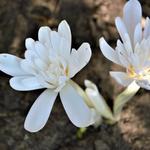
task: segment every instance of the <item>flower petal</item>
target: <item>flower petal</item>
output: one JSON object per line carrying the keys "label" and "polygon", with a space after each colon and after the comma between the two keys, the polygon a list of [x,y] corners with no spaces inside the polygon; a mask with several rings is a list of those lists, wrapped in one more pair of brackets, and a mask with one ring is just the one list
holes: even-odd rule
{"label": "flower petal", "polygon": [[120,84],[124,86],[128,86],[133,80],[134,79],[129,78],[126,73],[122,72],[120,72],[110,71],[110,73],[111,77],[112,77]]}
{"label": "flower petal", "polygon": [[91,110],[86,104],[83,99],[76,90],[69,82],[60,92],[60,95],[62,103],[67,114],[70,120],[75,126],[80,127],[86,127],[93,123],[93,112]]}
{"label": "flower petal", "polygon": [[34,58],[39,58],[39,57],[35,51],[35,49],[33,50],[26,50],[24,54],[26,60],[30,61],[31,62],[32,62]]}
{"label": "flower petal", "polygon": [[133,41],[134,35],[134,31],[137,24],[140,23],[142,16],[142,11],[141,6],[138,0],[130,0],[125,4],[123,12],[123,19],[128,31],[129,36],[130,34],[131,41]]}
{"label": "flower petal", "polygon": [[60,41],[59,50],[59,54],[62,56],[64,56],[62,57],[68,59],[70,56],[71,47],[68,41],[63,37],[61,37]]}
{"label": "flower petal", "polygon": [[71,32],[70,28],[68,24],[64,19],[63,22],[62,20],[58,27],[58,33],[68,41],[70,49],[71,49]]}
{"label": "flower petal", "polygon": [[59,51],[61,38],[59,34],[57,34],[59,33],[55,31],[51,31],[51,40],[52,48],[55,53]]}
{"label": "flower petal", "polygon": [[34,47],[35,41],[31,38],[27,38],[25,41],[25,45],[27,50],[31,50],[34,51],[35,49],[35,45]]}
{"label": "flower petal", "polygon": [[85,91],[88,97],[89,97],[89,101],[91,102],[93,106],[100,115],[106,118],[111,120],[112,119],[113,121],[113,116],[112,112],[109,107],[102,95],[100,94],[96,85],[90,81],[89,80],[85,80],[84,83],[86,87]]}
{"label": "flower petal", "polygon": [[126,68],[127,67],[130,65],[128,60],[126,56],[128,56],[128,51],[126,51],[125,46],[124,47],[123,42],[122,44],[120,40],[117,40],[117,45],[115,49],[118,53],[118,55],[121,65]]}
{"label": "flower petal", "polygon": [[41,59],[45,62],[48,62],[48,53],[47,49],[43,44],[38,41],[36,41],[35,44],[35,51],[39,57]]}
{"label": "flower petal", "polygon": [[75,48],[74,50],[73,48],[69,59],[69,69],[70,77],[72,77],[77,73],[84,67],[86,66],[89,61],[91,57],[91,49],[89,44],[87,43],[83,43],[76,52]]}
{"label": "flower petal", "polygon": [[23,59],[20,58],[13,55],[7,54],[0,54],[0,70],[7,74],[13,76],[18,76],[25,75],[29,74],[27,73],[21,68],[20,64]]}
{"label": "flower petal", "polygon": [[104,38],[100,38],[99,42],[100,48],[104,56],[108,59],[114,62],[115,63],[120,65],[120,61],[118,57],[118,53],[108,45]]}
{"label": "flower petal", "polygon": [[133,52],[134,50],[133,51],[133,46],[131,45],[135,44],[132,42],[135,42],[130,40],[129,34],[125,34],[124,38],[125,36],[125,39],[124,46],[126,50],[127,53],[129,54]]}
{"label": "flower petal", "polygon": [[144,30],[144,38],[147,39],[150,35],[150,20],[148,16],[146,19],[146,24]]}
{"label": "flower petal", "polygon": [[14,89],[18,91],[28,91],[33,90],[45,88],[43,86],[42,87],[36,77],[32,76],[20,76],[18,77],[14,77],[10,79],[10,86]]}
{"label": "flower petal", "polygon": [[136,83],[141,87],[147,90],[150,90],[150,79],[144,79],[142,80],[137,80]]}
{"label": "flower petal", "polygon": [[50,40],[50,36],[51,30],[48,26],[44,26],[40,28],[38,34],[38,38],[41,43],[47,45],[47,46],[51,46]]}
{"label": "flower petal", "polygon": [[136,43],[141,43],[142,39],[142,27],[140,23],[138,25],[137,23],[134,33],[134,45],[138,44]]}
{"label": "flower petal", "polygon": [[36,100],[29,111],[29,112],[25,120],[24,127],[27,131],[32,132],[36,132],[42,129],[45,125],[48,119],[52,109],[53,105],[58,93],[51,91],[53,90],[47,89],[36,99]]}
{"label": "flower petal", "polygon": [[29,73],[32,74],[36,75],[37,73],[35,67],[34,67],[32,62],[31,62],[26,59],[22,60],[20,64],[22,68],[24,71]]}
{"label": "flower petal", "polygon": [[123,42],[125,42],[126,41],[125,36],[126,33],[127,35],[127,30],[125,25],[123,21],[120,17],[116,17],[115,22],[117,29]]}

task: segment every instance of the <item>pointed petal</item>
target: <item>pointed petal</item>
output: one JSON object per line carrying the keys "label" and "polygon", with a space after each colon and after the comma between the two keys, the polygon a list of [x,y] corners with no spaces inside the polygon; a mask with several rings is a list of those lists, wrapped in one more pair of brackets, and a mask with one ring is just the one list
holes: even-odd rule
{"label": "pointed petal", "polygon": [[58,33],[62,36],[68,41],[70,49],[71,49],[71,31],[68,23],[64,20],[59,24],[58,29]]}
{"label": "pointed petal", "polygon": [[92,121],[91,123],[91,121],[93,117],[93,112],[91,110],[86,104],[83,99],[76,90],[69,82],[60,92],[60,97],[65,110],[69,118],[74,125],[78,127],[86,127],[93,123]]}
{"label": "pointed petal", "polygon": [[9,75],[14,76],[26,75],[29,73],[27,73],[21,68],[20,64],[23,59],[20,58],[13,55],[7,54],[0,54],[0,70]]}
{"label": "pointed petal", "polygon": [[[142,39],[142,27],[140,23],[138,24],[137,24],[135,29],[134,36],[134,45],[138,44],[136,43],[141,43]],[[135,47],[134,46],[134,48],[135,48]]]}
{"label": "pointed petal", "polygon": [[43,44],[46,44],[47,46],[50,45],[48,46],[52,45],[50,43],[50,34],[51,30],[48,26],[44,26],[40,28],[38,33],[38,37],[39,41]]}
{"label": "pointed petal", "polygon": [[144,38],[147,39],[150,35],[150,20],[148,16],[146,19],[146,24],[144,30]]}
{"label": "pointed petal", "polygon": [[36,132],[42,129],[45,125],[48,119],[50,114],[55,100],[57,96],[57,93],[52,91],[53,90],[48,89],[44,91],[36,100],[29,111],[29,112],[25,120],[24,127],[27,131],[32,132]]}
{"label": "pointed petal", "polygon": [[125,40],[125,34],[127,34],[127,30],[125,25],[123,21],[120,17],[116,17],[115,22],[117,29],[123,42],[125,42],[126,38]]}
{"label": "pointed petal", "polygon": [[14,89],[18,91],[28,91],[33,90],[45,88],[43,86],[42,87],[36,77],[32,76],[21,76],[19,77],[14,77],[10,79],[10,86]]}
{"label": "pointed petal", "polygon": [[69,63],[70,77],[72,77],[77,73],[84,67],[86,66],[89,61],[91,57],[91,49],[89,44],[87,43],[83,43],[76,52],[75,48],[74,50],[73,48],[69,59]]}
{"label": "pointed petal", "polygon": [[120,65],[120,61],[118,57],[118,53],[108,45],[108,44],[105,40],[104,38],[100,38],[99,42],[100,48],[104,56],[108,59],[115,63]]}
{"label": "pointed petal", "polygon": [[130,78],[129,78],[126,73],[122,72],[120,72],[110,71],[111,78],[112,76],[117,82],[123,86],[127,86],[134,80]]}
{"label": "pointed petal", "polygon": [[123,19],[128,31],[129,36],[130,34],[131,41],[133,41],[134,35],[134,31],[137,24],[140,23],[142,16],[142,11],[141,6],[138,0],[130,0],[125,4],[123,12]]}

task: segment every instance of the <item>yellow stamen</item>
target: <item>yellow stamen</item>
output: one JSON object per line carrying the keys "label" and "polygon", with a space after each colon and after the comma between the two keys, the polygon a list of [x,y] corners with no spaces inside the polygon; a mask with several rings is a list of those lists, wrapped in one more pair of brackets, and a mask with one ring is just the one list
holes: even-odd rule
{"label": "yellow stamen", "polygon": [[128,75],[132,78],[136,76],[137,76],[137,73],[136,75],[135,70],[133,66],[131,65],[130,65],[127,70]]}
{"label": "yellow stamen", "polygon": [[127,68],[127,72],[130,78],[135,78],[140,80],[141,79],[145,76],[149,74],[150,74],[150,68],[147,68],[142,71],[142,73],[136,73],[136,72],[133,66],[131,65]]}

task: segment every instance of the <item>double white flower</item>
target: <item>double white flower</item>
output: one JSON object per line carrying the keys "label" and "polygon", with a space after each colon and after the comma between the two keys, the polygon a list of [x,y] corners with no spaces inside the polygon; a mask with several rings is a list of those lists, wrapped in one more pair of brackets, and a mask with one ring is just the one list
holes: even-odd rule
{"label": "double white flower", "polygon": [[124,7],[123,14],[123,18],[117,17],[115,21],[117,29],[121,37],[122,43],[119,39],[117,42],[117,46],[116,46],[115,50],[110,47],[102,37],[100,40],[100,47],[102,52],[105,57],[109,59],[115,63],[120,65],[126,68],[126,72],[120,72],[112,71],[111,70],[110,75],[117,80],[120,84],[124,86],[128,86],[132,81],[135,81],[139,86],[144,88],[150,90],[150,20],[147,16],[146,20],[146,24],[144,30],[142,31],[141,21],[142,17],[142,11],[140,3],[136,0],[129,0]]}
{"label": "double white flower", "polygon": [[27,50],[25,52],[25,59],[19,58],[15,56],[8,54],[0,54],[0,70],[14,77],[10,78],[10,84],[13,89],[20,91],[27,91],[39,89],[46,88],[46,89],[37,99],[32,106],[26,118],[24,126],[27,131],[34,132],[38,131],[43,128],[47,121],[56,98],[59,92],[61,101],[68,116],[72,123],[78,127],[85,127],[95,122],[93,116],[94,114],[92,109],[88,107],[83,98],[76,89],[73,82],[74,81],[69,80],[78,73],[89,61],[91,57],[91,51],[90,47],[88,43],[84,43],[80,46],[78,50],[74,49],[71,50],[71,33],[70,28],[66,21],[62,21],[58,27],[58,32],[52,30],[48,27],[40,27],[38,34],[38,42],[30,38],[26,39],[25,45]]}

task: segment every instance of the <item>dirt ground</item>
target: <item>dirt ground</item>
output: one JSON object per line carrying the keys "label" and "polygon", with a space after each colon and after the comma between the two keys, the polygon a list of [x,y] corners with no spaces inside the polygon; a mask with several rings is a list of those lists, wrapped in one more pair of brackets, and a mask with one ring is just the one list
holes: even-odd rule
{"label": "dirt ground", "polygon": [[[112,126],[104,124],[97,128],[89,127],[81,139],[77,137],[77,128],[71,124],[65,113],[59,98],[57,100],[54,106],[49,120],[44,129],[37,133],[32,134],[24,130],[23,126],[25,117],[33,102],[42,91],[42,90],[27,92],[17,92],[10,88],[8,81],[10,77],[1,72],[0,73],[0,150],[150,150],[150,96],[149,92],[141,88],[134,98],[125,107],[121,115],[121,120],[116,124]],[[25,38],[30,37],[37,39],[38,28],[43,25],[47,25],[54,29],[57,28],[58,23],[63,19],[67,20],[71,27],[73,38],[73,47],[78,48],[81,43],[85,41],[90,42],[93,52],[91,62],[73,79],[84,88],[83,83],[84,79],[89,79],[96,83],[103,96],[107,99],[109,104],[111,105],[116,95],[123,90],[112,78],[111,80],[108,71],[118,69],[118,66],[105,59],[100,52],[98,45],[98,39],[103,35],[114,47],[117,37],[118,39],[118,34],[114,25],[114,18],[117,16],[122,14],[122,8],[126,0],[12,0],[0,0],[0,53],[9,53],[22,56],[25,50],[24,43]],[[150,1],[145,0],[141,0],[144,16],[150,16]]]}

